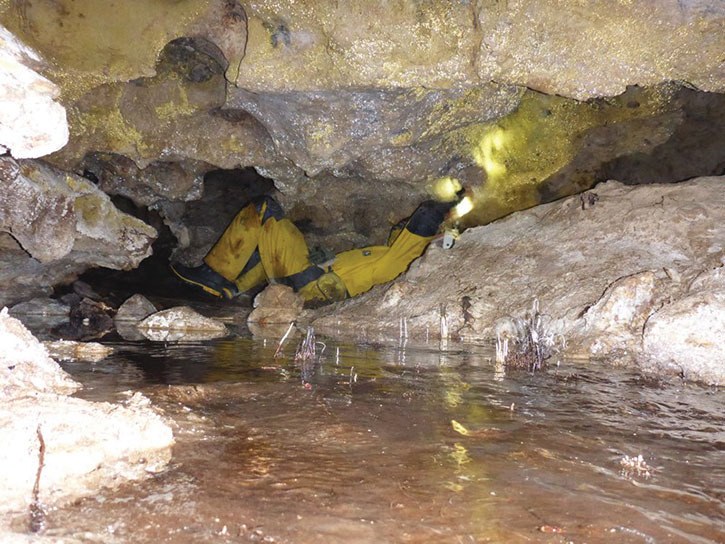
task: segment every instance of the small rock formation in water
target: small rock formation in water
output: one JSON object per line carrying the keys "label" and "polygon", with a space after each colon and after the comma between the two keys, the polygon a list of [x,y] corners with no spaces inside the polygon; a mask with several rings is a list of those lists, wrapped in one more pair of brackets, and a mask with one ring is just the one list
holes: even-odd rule
{"label": "small rock formation in water", "polygon": [[142,395],[134,394],[123,405],[90,402],[68,396],[80,387],[48,355],[45,349],[20,322],[3,309],[0,314],[0,427],[3,431],[3,447],[0,452],[0,534],[7,529],[12,519],[33,506],[34,524],[42,525],[42,519],[38,519],[44,508],[66,503],[76,498],[92,494],[100,487],[115,486],[128,479],[141,479],[164,468],[170,458],[173,435],[170,428]]}
{"label": "small rock formation in water", "polygon": [[158,311],[154,304],[141,294],[135,294],[127,299],[118,309],[114,318],[116,325],[120,323],[137,323],[154,313]]}
{"label": "small rock formation in water", "polygon": [[101,361],[110,355],[114,351],[112,347],[95,342],[81,342],[64,340],[42,342],[50,357],[56,360],[63,361],[73,361],[96,362]]}
{"label": "small rock formation in water", "polygon": [[81,298],[74,294],[65,299],[70,303],[69,320],[55,327],[51,331],[55,336],[67,340],[77,340],[86,341],[103,337],[114,328],[113,314],[115,309],[102,302],[86,298]]}
{"label": "small rock formation in water", "polygon": [[254,309],[247,318],[248,323],[254,323],[259,326],[263,326],[267,324],[288,324],[297,320],[302,311],[304,302],[300,296],[293,291],[290,287],[280,284],[271,284],[256,296],[253,303]]}
{"label": "small rock formation in water", "polygon": [[214,339],[226,336],[228,332],[227,327],[220,321],[204,316],[187,306],[179,306],[154,313],[137,324],[137,328],[147,339],[155,341],[193,341]]}

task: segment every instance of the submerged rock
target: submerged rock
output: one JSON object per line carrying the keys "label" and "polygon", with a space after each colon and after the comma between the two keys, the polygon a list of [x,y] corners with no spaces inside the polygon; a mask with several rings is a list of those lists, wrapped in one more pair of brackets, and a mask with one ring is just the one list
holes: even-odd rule
{"label": "submerged rock", "polygon": [[[710,177],[674,184],[629,187],[613,180],[595,187],[597,198],[587,207],[578,196],[516,213],[493,223],[465,231],[452,249],[443,249],[439,242],[433,243],[402,279],[332,308],[306,314],[318,333],[346,336],[361,340],[398,338],[404,320],[406,335],[420,339],[450,338],[473,342],[494,342],[496,323],[503,318],[524,316],[536,300],[550,332],[566,339],[565,355],[587,356],[632,363],[642,354],[643,369],[675,368],[690,379],[718,383],[725,382],[721,337],[725,337],[722,325],[722,283],[719,271],[725,261],[725,194],[722,189],[725,177]],[[684,327],[671,336],[671,349],[666,331]]]}
{"label": "submerged rock", "polygon": [[43,344],[51,357],[57,360],[70,361],[98,362],[106,358],[113,352],[113,348],[96,342],[81,342],[62,340],[61,341],[45,342]]}
{"label": "submerged rock", "polygon": [[113,308],[103,303],[87,298],[78,299],[77,295],[73,294],[72,298],[78,300],[72,304],[68,321],[52,329],[53,334],[67,340],[90,340],[102,337],[113,329]]}

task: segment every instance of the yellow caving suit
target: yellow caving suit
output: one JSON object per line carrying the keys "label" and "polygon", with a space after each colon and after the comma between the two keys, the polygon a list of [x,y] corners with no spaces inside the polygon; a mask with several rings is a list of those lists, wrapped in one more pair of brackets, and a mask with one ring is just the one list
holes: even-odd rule
{"label": "yellow caving suit", "polygon": [[303,235],[285,215],[274,199],[268,197],[248,205],[238,213],[204,259],[207,265],[223,277],[236,284],[240,293],[268,281],[275,281],[289,285],[306,300],[336,301],[368,291],[375,285],[391,281],[407,269],[411,262],[422,254],[434,235],[422,236],[404,228],[386,245],[374,246],[346,251],[337,254],[333,263],[324,270],[310,262],[308,248]]}

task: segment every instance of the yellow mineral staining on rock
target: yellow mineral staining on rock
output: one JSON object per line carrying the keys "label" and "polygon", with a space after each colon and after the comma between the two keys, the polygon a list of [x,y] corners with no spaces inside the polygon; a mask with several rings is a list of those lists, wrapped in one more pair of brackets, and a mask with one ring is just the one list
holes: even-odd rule
{"label": "yellow mineral staining on rock", "polygon": [[430,87],[449,87],[464,80],[473,81],[477,79],[475,69],[470,62],[476,40],[472,9],[448,2],[401,0],[391,4],[358,0],[341,3],[331,0],[305,0],[278,2],[265,0],[244,2],[248,17],[249,42],[242,69],[236,81],[239,86],[253,90],[309,90],[365,86],[408,87],[424,84]]}
{"label": "yellow mineral staining on rock", "polygon": [[106,215],[100,202],[98,195],[92,194],[85,194],[77,197],[74,202],[74,209],[82,218],[88,227],[92,228],[97,225],[101,219],[105,218]]}
{"label": "yellow mineral staining on rock", "polygon": [[105,82],[124,81],[153,74],[157,56],[166,44],[175,38],[186,35],[191,24],[202,16],[212,3],[208,0],[182,0],[170,1],[125,0],[118,2],[91,0],[38,0],[31,2],[7,2],[0,5],[0,23],[40,53],[51,65],[46,75],[61,87],[64,97],[78,98],[88,90]]}
{"label": "yellow mineral staining on rock", "polygon": [[[86,139],[94,138],[103,142],[106,149],[118,153],[128,155],[142,154],[150,148],[144,140],[142,133],[129,123],[121,113],[119,104],[122,97],[122,87],[117,85],[104,87],[103,101],[96,102],[93,107],[86,109],[74,107],[68,109],[68,119],[73,142],[79,143]],[[60,155],[64,153],[70,150],[61,150]]]}
{"label": "yellow mineral staining on rock", "polygon": [[476,194],[476,207],[466,220],[482,224],[512,212],[540,204],[539,189],[542,182],[569,163],[580,150],[583,137],[594,128],[628,121],[635,118],[644,119],[666,111],[671,98],[671,86],[639,91],[635,101],[631,96],[584,102],[528,91],[515,111],[494,123],[473,126],[465,130],[470,154],[483,171],[485,182]]}

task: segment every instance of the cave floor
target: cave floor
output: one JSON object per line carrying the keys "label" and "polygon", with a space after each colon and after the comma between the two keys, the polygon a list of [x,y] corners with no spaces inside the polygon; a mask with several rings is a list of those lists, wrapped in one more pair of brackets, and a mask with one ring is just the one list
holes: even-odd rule
{"label": "cave floor", "polygon": [[[442,351],[436,346],[337,344],[319,337],[315,357],[294,361],[301,336],[289,340],[276,358],[277,341],[260,341],[242,333],[221,340],[184,343],[113,341],[114,355],[100,363],[67,363],[63,366],[86,387],[79,395],[92,400],[120,400],[131,390],[143,392],[172,422],[176,441],[170,466],[145,481],[128,483],[47,513],[44,536],[103,543],[312,542],[378,543],[383,542],[613,542],[723,542],[723,483],[725,479],[725,412],[720,391],[687,383],[650,381],[633,372],[565,361],[542,372],[496,372],[488,348]],[[18,531],[27,520],[17,518]]]}

